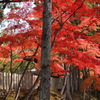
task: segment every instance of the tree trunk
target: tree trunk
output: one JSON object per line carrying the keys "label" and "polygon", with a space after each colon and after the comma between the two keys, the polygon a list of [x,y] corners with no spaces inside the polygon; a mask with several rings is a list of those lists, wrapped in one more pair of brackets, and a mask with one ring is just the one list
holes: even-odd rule
{"label": "tree trunk", "polygon": [[42,44],[41,59],[41,65],[40,78],[41,76],[40,85],[40,91],[39,100],[50,100],[50,57],[51,43],[51,29],[52,15],[51,13],[52,9],[52,0],[44,0],[44,5],[43,20],[43,29],[42,40]]}
{"label": "tree trunk", "polygon": [[50,82],[51,84],[51,89],[55,89],[60,90],[63,88],[64,78],[54,78],[52,77]]}

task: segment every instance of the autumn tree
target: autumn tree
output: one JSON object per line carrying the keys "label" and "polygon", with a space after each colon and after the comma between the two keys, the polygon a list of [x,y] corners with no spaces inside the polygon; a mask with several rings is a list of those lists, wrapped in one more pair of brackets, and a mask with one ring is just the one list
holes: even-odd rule
{"label": "autumn tree", "polygon": [[[24,62],[26,62],[29,66],[36,58],[37,62],[35,66],[34,66],[40,74],[41,78],[40,91],[40,100],[49,100],[49,96],[50,96],[49,92],[50,82],[49,84],[50,78],[50,76],[57,78],[59,78],[64,77],[66,73],[67,74],[71,75],[72,72],[77,69],[84,74],[83,69],[86,68],[92,70],[96,75],[91,78],[88,79],[94,82],[94,78],[96,80],[94,86],[98,83],[100,71],[99,65],[100,61],[99,59],[100,53],[100,47],[99,34],[98,30],[100,25],[99,17],[100,13],[99,9],[100,9],[99,5],[100,1],[98,0],[52,0],[54,1],[48,0],[35,0],[34,3],[35,3],[35,7],[33,7],[33,2],[31,1],[27,2],[23,0],[23,7],[16,7],[11,10],[12,11],[8,13],[8,16],[4,18],[7,19],[9,23],[7,28],[6,29],[6,34],[0,37],[1,50],[0,53],[1,61],[6,59],[7,61],[11,63],[11,66],[7,65],[6,68],[12,67],[19,64],[19,66]],[[91,84],[90,84],[87,79],[84,83],[88,83],[88,85],[83,84],[84,90],[88,89]],[[4,1],[0,1],[3,3],[18,2],[18,0],[13,0],[8,2]],[[19,56],[14,58],[11,54],[15,54]],[[99,86],[98,85],[95,89],[99,90]],[[65,78],[68,82],[69,78],[69,77]],[[24,67],[27,71],[28,66]],[[74,77],[77,72],[78,73],[76,70],[74,74]],[[52,28],[52,35],[51,32],[51,26]],[[51,6],[52,7],[52,13],[51,11]],[[64,66],[65,68],[67,70],[64,70]],[[40,64],[41,62],[41,66],[40,68]],[[1,45],[4,44],[5,42],[5,45]],[[18,66],[17,68],[14,69],[18,69]],[[65,86],[68,87],[69,85]],[[17,94],[16,97],[18,96]]]}

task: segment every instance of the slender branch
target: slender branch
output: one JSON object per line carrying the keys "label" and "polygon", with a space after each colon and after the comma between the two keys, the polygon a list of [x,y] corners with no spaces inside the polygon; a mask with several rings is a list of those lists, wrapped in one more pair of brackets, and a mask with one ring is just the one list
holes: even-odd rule
{"label": "slender branch", "polygon": [[11,59],[10,63],[10,67],[11,79],[9,89],[7,94],[5,98],[4,99],[4,100],[8,100],[7,99],[10,94],[12,86],[12,74],[13,76],[12,69],[12,48],[11,50],[10,59]]}
{"label": "slender branch", "polygon": [[31,56],[35,56],[36,55],[39,48],[39,45],[38,45],[33,55]]}
{"label": "slender branch", "polygon": [[36,80],[30,89],[29,93],[26,95],[24,100],[29,100],[29,99],[35,88],[35,87],[37,84],[40,78],[40,76],[39,74]]}
{"label": "slender branch", "polygon": [[20,85],[25,74],[27,70],[30,63],[30,60],[27,64],[26,68],[25,68],[20,80],[18,86],[16,94],[14,100],[17,100],[18,98],[18,94],[20,89]]}
{"label": "slender branch", "polygon": [[61,30],[64,25],[76,12],[78,10],[82,7],[83,3],[85,0],[83,0],[82,4],[69,16],[65,21],[66,22],[63,22],[60,26],[60,28],[56,30],[55,35],[55,36],[52,42],[51,46],[52,48],[54,44],[59,31]]}
{"label": "slender branch", "polygon": [[4,1],[0,1],[0,3],[7,3],[18,2],[22,2],[24,0],[14,1],[6,1],[2,0]]}

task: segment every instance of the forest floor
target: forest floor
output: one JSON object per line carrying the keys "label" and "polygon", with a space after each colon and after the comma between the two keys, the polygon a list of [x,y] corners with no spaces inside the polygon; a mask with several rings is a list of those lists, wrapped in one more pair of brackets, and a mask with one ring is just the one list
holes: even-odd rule
{"label": "forest floor", "polygon": [[[50,100],[64,100],[63,97],[64,96],[61,96],[59,92],[56,90],[51,90],[50,93]],[[87,98],[90,96],[86,94],[85,93],[85,98],[83,98],[83,94],[81,93],[74,93],[73,98],[73,100],[97,100],[97,99],[92,97],[91,99]],[[39,100],[38,96],[39,98],[39,92],[37,88],[36,90],[34,90],[29,100]],[[20,92],[18,100],[24,100],[25,96],[29,93],[29,90],[21,90],[21,92]],[[14,100],[15,92],[14,90],[13,93],[12,91],[7,100]],[[4,95],[0,95],[0,100],[4,100]]]}

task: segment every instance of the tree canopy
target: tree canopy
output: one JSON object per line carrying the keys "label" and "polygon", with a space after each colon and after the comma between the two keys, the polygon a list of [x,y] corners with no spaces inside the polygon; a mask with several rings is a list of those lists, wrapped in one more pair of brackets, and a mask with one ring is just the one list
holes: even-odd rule
{"label": "tree canopy", "polygon": [[[96,81],[94,85],[96,86],[95,89],[100,90],[100,86],[96,84],[98,84],[100,72],[100,5],[100,0],[52,0],[52,25],[51,46],[51,57],[50,64],[51,76],[54,77],[59,78],[64,77],[65,73],[69,73],[72,71],[66,71],[63,66],[63,64],[70,65],[74,68],[72,69],[77,68],[81,70],[85,67],[91,69],[95,74],[91,79],[87,79],[83,85],[84,85],[87,81],[89,86],[91,86],[89,82],[95,80]],[[4,30],[5,32],[0,38],[0,62],[2,62],[2,64],[6,64],[6,69],[13,68],[13,70],[23,62],[27,61],[36,62],[34,67],[39,71],[40,71],[41,55],[41,41],[42,35],[43,15],[42,17],[43,10],[43,6],[44,0],[33,0],[35,1],[27,0],[13,0],[5,1],[7,0],[2,0],[0,3],[4,3],[7,5],[8,3],[15,2],[22,2],[22,7],[16,7],[12,8],[10,12],[4,17],[0,17],[2,22],[5,18],[8,22],[8,27]],[[87,85],[84,89],[88,89]]]}

